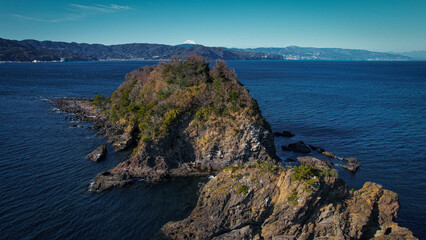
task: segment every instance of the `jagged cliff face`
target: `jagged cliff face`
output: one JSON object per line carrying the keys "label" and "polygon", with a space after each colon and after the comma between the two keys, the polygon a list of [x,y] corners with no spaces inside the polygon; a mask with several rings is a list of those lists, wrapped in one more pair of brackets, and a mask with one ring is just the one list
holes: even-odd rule
{"label": "jagged cliff face", "polygon": [[233,71],[227,68],[223,62],[218,62],[212,71],[202,57],[192,55],[184,62],[176,60],[155,66],[142,68],[128,74],[127,79],[109,98],[98,97],[92,102],[102,109],[101,113],[115,126],[120,126],[122,135],[113,137],[115,147],[120,150],[133,142],[137,143],[131,157],[111,170],[100,174],[95,179],[92,190],[102,190],[112,187],[125,185],[137,177],[153,182],[160,181],[167,177],[204,175],[231,164],[241,164],[259,159],[273,163],[277,159],[270,126],[263,118],[255,100],[251,97],[248,91],[237,79]]}
{"label": "jagged cliff face", "polygon": [[371,239],[415,239],[409,230],[399,226],[394,222],[399,206],[398,197],[396,193],[384,189],[379,185],[368,182],[358,191],[349,191],[343,181],[331,176],[330,172],[324,171],[312,175],[312,169],[301,168],[276,170],[273,166],[265,169],[265,163],[248,166],[228,168],[221,172],[204,186],[196,207],[188,218],[181,221],[168,223],[163,228],[163,232],[172,239]]}

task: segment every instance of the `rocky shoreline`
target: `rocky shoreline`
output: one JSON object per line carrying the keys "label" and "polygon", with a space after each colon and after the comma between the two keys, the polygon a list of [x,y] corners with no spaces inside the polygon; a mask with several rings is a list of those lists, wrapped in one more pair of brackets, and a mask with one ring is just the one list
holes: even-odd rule
{"label": "rocky shoreline", "polygon": [[339,178],[327,176],[322,178],[318,176],[311,182],[303,178],[299,179],[294,177],[299,173],[289,169],[280,169],[276,171],[266,171],[257,165],[229,168],[224,170],[204,186],[196,207],[188,218],[180,221],[167,223],[162,229],[165,235],[173,239],[416,239],[408,229],[399,226],[394,221],[399,208],[398,194],[384,189],[379,185],[369,182],[365,183],[363,187],[357,191],[349,190],[343,181]]}
{"label": "rocky shoreline", "polygon": [[135,144],[134,135],[132,131],[126,131],[125,126],[118,124],[112,124],[104,114],[99,111],[92,103],[91,105],[90,99],[61,98],[60,98],[53,100],[53,103],[60,111],[73,114],[70,120],[78,120],[95,124],[89,128],[98,130],[98,135],[103,135],[108,138],[108,142],[112,144],[115,151],[119,151],[124,150],[130,147]]}

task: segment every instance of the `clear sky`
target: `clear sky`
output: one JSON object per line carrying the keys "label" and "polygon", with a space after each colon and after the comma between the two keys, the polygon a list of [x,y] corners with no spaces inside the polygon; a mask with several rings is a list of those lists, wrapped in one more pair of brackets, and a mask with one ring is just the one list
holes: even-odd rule
{"label": "clear sky", "polygon": [[99,0],[0,0],[0,37],[15,40],[29,39],[109,44],[133,43],[158,43],[174,45],[190,40],[208,46],[241,47],[283,47],[291,45],[306,47],[333,47],[363,49],[378,51],[397,51],[426,50],[426,0],[340,0],[336,1],[320,0],[269,1],[217,0],[195,0],[185,1],[175,0],[125,1]]}

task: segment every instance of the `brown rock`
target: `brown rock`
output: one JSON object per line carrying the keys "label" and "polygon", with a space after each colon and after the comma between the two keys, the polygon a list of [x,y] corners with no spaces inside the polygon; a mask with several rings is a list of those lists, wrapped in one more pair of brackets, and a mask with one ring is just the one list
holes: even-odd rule
{"label": "brown rock", "polygon": [[[342,180],[333,177],[317,178],[314,182],[294,181],[292,171],[283,169],[275,173],[269,173],[255,167],[247,167],[239,170],[224,170],[206,184],[203,188],[197,205],[188,218],[181,221],[167,223],[162,229],[167,236],[173,239],[337,239],[416,239],[408,229],[398,226],[394,219],[399,209],[398,194],[383,189],[379,184],[367,183],[361,189],[351,193]],[[232,178],[239,173],[243,178],[238,179]],[[307,184],[312,184],[311,188],[307,188]],[[243,185],[246,191],[240,191]]]}
{"label": "brown rock", "polygon": [[359,169],[360,165],[358,164],[342,164],[341,166],[346,169],[352,172],[355,172]]}
{"label": "brown rock", "polygon": [[343,158],[343,161],[345,161],[349,163],[352,163],[357,164],[358,162],[357,158]]}
{"label": "brown rock", "polygon": [[335,157],[334,153],[325,151],[321,152],[322,154],[328,157],[333,158]]}
{"label": "brown rock", "polygon": [[92,191],[101,191],[112,188],[118,187],[122,187],[132,183],[133,181],[128,174],[123,173],[119,173],[107,171],[104,171],[96,176],[93,183],[91,184],[90,189]]}
{"label": "brown rock", "polygon": [[104,144],[100,146],[92,152],[85,157],[89,159],[90,159],[96,162],[101,161],[105,158],[107,150],[106,148],[106,144]]}

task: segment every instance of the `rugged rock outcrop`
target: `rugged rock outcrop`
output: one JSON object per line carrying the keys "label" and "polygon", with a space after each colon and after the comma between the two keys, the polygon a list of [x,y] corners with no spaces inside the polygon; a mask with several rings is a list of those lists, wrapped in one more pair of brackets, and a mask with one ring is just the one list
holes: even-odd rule
{"label": "rugged rock outcrop", "polygon": [[94,125],[87,128],[98,130],[98,134],[104,135],[109,138],[109,142],[113,144],[115,151],[120,151],[135,145],[136,137],[137,134],[134,130],[134,128],[126,126],[126,124],[119,123],[113,124],[111,123],[105,113],[101,111],[98,107],[94,105],[92,100],[88,99],[59,98],[54,100],[54,103],[61,111],[74,114],[70,119],[73,120],[79,120],[87,122],[94,123]]}
{"label": "rugged rock outcrop", "polygon": [[358,160],[355,158],[349,158],[345,157],[344,159],[343,157],[343,161],[345,161],[349,164],[342,164],[341,166],[346,169],[352,172],[356,172],[359,169],[360,165],[358,164]]}
{"label": "rugged rock outcrop", "polygon": [[333,169],[334,165],[330,162],[321,160],[314,157],[309,156],[305,156],[303,157],[298,157],[297,160],[302,164],[310,165],[315,168],[320,168]]}
{"label": "rugged rock outcrop", "polygon": [[341,166],[346,169],[352,172],[355,172],[359,169],[360,165],[358,164],[342,164]]}
{"label": "rugged rock outcrop", "polygon": [[256,101],[250,96],[249,92],[237,79],[236,74],[221,61],[210,71],[209,65],[200,56],[191,56],[184,62],[175,59],[168,63],[160,63],[159,65],[141,68],[127,75],[126,80],[109,98],[100,95],[89,101],[77,100],[57,100],[58,109],[73,113],[81,120],[94,122],[99,129],[101,134],[105,134],[118,151],[134,144],[132,156],[114,168],[96,176],[91,188],[94,191],[101,191],[113,187],[129,184],[135,179],[143,179],[149,182],[158,182],[171,177],[194,176],[206,175],[232,164],[241,164],[254,161],[258,159],[274,163],[279,162],[275,150],[273,134],[269,125],[262,116]]}
{"label": "rugged rock outcrop", "polygon": [[311,151],[305,144],[303,141],[298,141],[297,143],[293,143],[288,145],[289,146],[282,146],[282,149],[286,151],[291,151],[305,153],[310,153]]}
{"label": "rugged rock outcrop", "polygon": [[221,172],[204,186],[196,207],[187,219],[180,221],[167,223],[162,229],[164,234],[172,239],[372,239],[416,239],[408,229],[399,226],[394,221],[399,208],[398,197],[396,193],[384,189],[379,185],[368,182],[360,189],[353,192],[348,189],[343,181],[335,177],[316,175],[311,172],[287,169],[276,170],[257,165],[229,168]]}
{"label": "rugged rock outcrop", "polygon": [[92,160],[96,162],[101,161],[105,158],[107,150],[106,145],[105,143],[97,148],[85,157]]}

